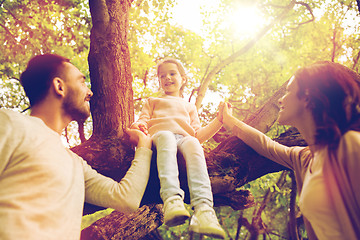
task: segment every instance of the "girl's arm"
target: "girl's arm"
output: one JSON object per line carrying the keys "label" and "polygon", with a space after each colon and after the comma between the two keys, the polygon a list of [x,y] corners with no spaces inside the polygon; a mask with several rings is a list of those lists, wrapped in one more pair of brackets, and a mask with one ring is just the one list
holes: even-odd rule
{"label": "girl's arm", "polygon": [[198,142],[202,143],[206,141],[212,137],[220,130],[223,125],[223,123],[221,123],[217,117],[215,119],[211,121],[208,125],[199,129],[196,133],[196,138],[200,141]]}
{"label": "girl's arm", "polygon": [[150,99],[148,98],[145,103],[140,114],[139,119],[135,122],[131,124],[130,128],[139,130],[143,132],[147,135],[148,133],[148,126],[147,124],[151,117],[151,110],[150,103]]}
{"label": "girl's arm", "polygon": [[[222,114],[218,114],[218,116],[207,125],[207,126],[199,128],[196,132],[196,138],[200,141],[198,142],[202,143],[206,141],[212,137],[220,130],[223,125],[222,118]],[[219,106],[219,113],[221,113],[223,108],[224,103],[220,103]],[[196,114],[196,115],[198,119],[197,111]]]}

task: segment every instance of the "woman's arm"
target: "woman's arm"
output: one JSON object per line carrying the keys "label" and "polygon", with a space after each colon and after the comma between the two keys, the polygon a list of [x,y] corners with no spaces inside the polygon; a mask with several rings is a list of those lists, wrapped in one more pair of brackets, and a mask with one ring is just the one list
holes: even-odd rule
{"label": "woman's arm", "polygon": [[235,136],[239,138],[261,155],[266,157],[288,168],[293,169],[296,159],[300,159],[299,158],[300,151],[304,148],[300,147],[288,147],[278,143],[274,141],[261,132],[254,128],[239,120],[233,116],[230,108],[225,103],[223,110],[223,120],[225,124],[231,128]]}

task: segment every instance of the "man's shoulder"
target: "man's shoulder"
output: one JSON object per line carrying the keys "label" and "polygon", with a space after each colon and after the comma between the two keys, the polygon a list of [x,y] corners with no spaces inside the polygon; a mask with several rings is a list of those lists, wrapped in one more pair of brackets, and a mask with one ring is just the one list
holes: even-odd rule
{"label": "man's shoulder", "polygon": [[30,134],[30,135],[34,134],[37,135],[41,133],[45,133],[43,132],[49,130],[44,126],[46,126],[42,121],[41,119],[17,112],[13,110],[7,109],[0,109],[0,128],[4,128],[9,129],[6,131],[12,131],[13,133],[14,134],[19,133],[24,134],[25,132]]}
{"label": "man's shoulder", "polygon": [[1,121],[12,120],[20,119],[21,120],[25,119],[26,117],[25,115],[10,109],[0,109],[0,117]]}
{"label": "man's shoulder", "polygon": [[16,122],[20,119],[22,119],[22,114],[19,113],[9,109],[0,109],[0,125],[2,125],[4,127],[9,127],[9,124],[13,125]]}

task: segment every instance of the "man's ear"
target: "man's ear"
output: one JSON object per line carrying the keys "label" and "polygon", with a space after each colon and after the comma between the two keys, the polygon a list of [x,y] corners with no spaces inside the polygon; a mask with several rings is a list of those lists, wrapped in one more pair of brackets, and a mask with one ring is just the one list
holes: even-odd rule
{"label": "man's ear", "polygon": [[64,81],[60,78],[59,77],[55,77],[53,80],[53,88],[55,93],[60,96],[64,97],[65,95],[65,85]]}

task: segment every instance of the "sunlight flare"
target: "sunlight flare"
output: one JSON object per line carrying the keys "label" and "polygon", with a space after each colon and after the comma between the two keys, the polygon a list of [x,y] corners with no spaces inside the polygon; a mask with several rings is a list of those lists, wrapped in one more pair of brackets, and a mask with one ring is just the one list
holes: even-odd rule
{"label": "sunlight flare", "polygon": [[255,6],[248,6],[244,7],[240,6],[232,12],[224,21],[224,25],[230,26],[229,27],[234,30],[234,35],[240,37],[245,37],[252,36],[258,32],[265,24],[266,22],[258,8]]}

